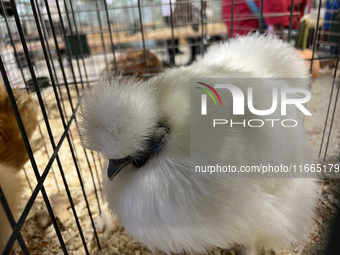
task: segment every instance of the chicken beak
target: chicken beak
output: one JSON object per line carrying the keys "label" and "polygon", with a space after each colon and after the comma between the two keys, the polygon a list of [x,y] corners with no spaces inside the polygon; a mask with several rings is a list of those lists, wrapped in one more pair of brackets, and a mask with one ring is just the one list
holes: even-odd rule
{"label": "chicken beak", "polygon": [[132,158],[128,157],[117,161],[118,160],[114,160],[110,159],[109,161],[108,172],[108,177],[111,182],[113,180],[115,176],[117,176],[120,171],[126,166],[131,163],[132,163]]}

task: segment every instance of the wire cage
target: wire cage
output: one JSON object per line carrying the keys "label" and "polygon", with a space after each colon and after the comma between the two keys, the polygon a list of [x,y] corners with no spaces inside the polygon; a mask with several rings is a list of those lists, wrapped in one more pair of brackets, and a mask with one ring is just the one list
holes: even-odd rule
{"label": "wire cage", "polygon": [[[281,36],[299,49],[309,48],[312,52],[307,59],[312,73],[317,63],[321,65],[319,76],[331,78],[331,83],[313,88],[319,99],[314,107],[319,110],[319,124],[308,129],[319,152],[320,160],[339,160],[339,114],[336,109],[340,86],[338,82],[339,42],[339,1],[305,1],[310,5],[302,6],[298,0],[291,0],[293,7],[297,1],[297,9],[281,12],[265,13],[263,0],[254,2],[260,6],[258,16],[251,12],[244,15],[237,13],[247,1],[241,0],[185,0],[127,0],[0,0],[0,35],[0,68],[5,90],[0,90],[0,99],[10,102],[24,151],[26,160],[18,169],[5,169],[6,162],[0,161],[0,171],[15,171],[13,182],[20,183],[21,196],[18,210],[13,211],[11,196],[5,188],[6,177],[0,173],[0,197],[5,219],[0,221],[10,225],[10,237],[0,236],[0,245],[3,249],[2,254],[99,254],[101,250],[106,254],[134,254],[144,250],[139,244],[129,240],[118,222],[113,228],[115,242],[109,247],[103,240],[109,239],[98,220],[105,212],[105,205],[101,192],[100,173],[104,162],[99,154],[83,148],[76,128],[76,112],[84,90],[98,81],[102,74],[110,72],[139,76],[145,79],[173,66],[189,65],[203,56],[208,47],[228,41],[236,31],[258,30],[261,34],[269,29],[261,25],[264,19],[285,16],[288,21]],[[311,14],[311,20],[305,22],[300,19],[301,9]],[[243,20],[253,20],[257,27],[245,28],[241,26]],[[25,95],[30,103],[26,104],[19,100]],[[37,123],[32,128],[27,125],[35,119]],[[175,10],[178,5],[184,6],[182,11]],[[14,150],[15,155],[20,155],[20,150]],[[25,107],[27,112],[35,112],[30,115],[25,114]],[[230,9],[229,13],[224,13],[223,9]],[[3,99],[4,93],[8,99]]]}

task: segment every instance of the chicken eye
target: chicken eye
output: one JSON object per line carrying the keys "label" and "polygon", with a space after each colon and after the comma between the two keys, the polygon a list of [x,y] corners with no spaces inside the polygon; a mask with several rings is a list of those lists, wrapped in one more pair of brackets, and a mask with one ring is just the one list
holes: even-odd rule
{"label": "chicken eye", "polygon": [[153,154],[155,154],[159,152],[163,148],[164,142],[165,141],[163,137],[155,146],[153,149]]}

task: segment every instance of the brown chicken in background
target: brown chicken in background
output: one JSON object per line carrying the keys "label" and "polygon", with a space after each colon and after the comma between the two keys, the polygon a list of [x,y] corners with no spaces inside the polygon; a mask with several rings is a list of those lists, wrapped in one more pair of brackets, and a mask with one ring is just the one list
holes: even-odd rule
{"label": "brown chicken in background", "polygon": [[[19,171],[29,159],[13,110],[5,88],[1,79],[0,80],[0,163],[12,166]],[[17,88],[12,90],[13,92],[28,139],[30,140],[38,124],[37,111],[38,106],[31,96]],[[42,145],[42,139],[38,139],[30,142],[33,151],[38,150]]]}
{"label": "brown chicken in background", "polygon": [[[154,54],[147,50],[146,51],[146,57],[147,61],[148,73],[146,69],[146,65],[143,51],[131,52],[124,52],[119,55],[116,60],[117,66],[117,71],[120,75],[121,72],[124,75],[136,75],[138,79],[145,79],[150,78],[153,76],[148,77],[147,74],[155,74],[160,73],[164,71],[163,65]],[[104,73],[111,73],[115,72],[115,64],[113,60],[104,70]]]}
{"label": "brown chicken in background", "polygon": [[[11,105],[5,88],[1,78],[0,79],[0,184],[12,213],[16,220],[20,212],[21,196],[24,191],[23,178],[23,173],[20,171],[29,158]],[[38,124],[37,114],[38,106],[36,102],[27,93],[16,88],[13,92],[20,115],[27,135],[33,152],[39,149],[43,144],[43,139],[31,140],[32,136]],[[12,232],[12,230],[2,206],[0,204],[0,254],[5,246]]]}
{"label": "brown chicken in background", "polygon": [[[23,177],[22,173],[18,172],[16,168],[0,163],[0,184],[3,191],[5,195],[6,200],[11,210],[13,216],[16,221],[20,212],[20,207],[22,203],[21,196],[24,190]],[[10,225],[6,215],[1,204],[0,205],[0,253],[1,253],[8,241],[10,236],[12,233],[12,229]]]}

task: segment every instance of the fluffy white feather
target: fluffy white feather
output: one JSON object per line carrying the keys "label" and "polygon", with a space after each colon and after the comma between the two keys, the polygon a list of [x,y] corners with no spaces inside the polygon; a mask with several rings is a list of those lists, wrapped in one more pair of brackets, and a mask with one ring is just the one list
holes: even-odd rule
{"label": "fluffy white feather", "polygon": [[[118,78],[110,81],[103,81],[89,91],[82,102],[82,108],[78,115],[78,127],[85,147],[98,151],[108,159],[116,159],[134,155],[138,151],[145,149],[145,138],[151,135],[158,122],[165,123],[169,128],[169,135],[162,151],[150,158],[143,167],[137,168],[130,163],[111,182],[107,177],[108,162],[103,169],[103,189],[110,208],[118,217],[130,235],[152,250],[161,250],[168,253],[184,251],[202,253],[213,247],[228,248],[236,243],[244,245],[248,254],[255,254],[257,246],[277,250],[299,242],[308,232],[317,196],[317,187],[313,179],[245,179],[211,178],[211,176],[194,174],[190,166],[199,164],[199,159],[207,155],[211,161],[218,159],[236,165],[258,165],[268,160],[278,165],[293,161],[310,161],[311,157],[305,133],[302,127],[293,130],[280,128],[275,131],[265,129],[252,133],[248,129],[238,128],[227,134],[213,132],[209,134],[213,140],[220,139],[223,149],[221,154],[210,155],[211,149],[215,144],[196,145],[201,147],[200,154],[190,159],[189,116],[189,86],[191,77],[201,78],[307,78],[308,74],[303,61],[296,54],[293,48],[276,39],[257,36],[251,36],[232,40],[226,44],[211,48],[203,60],[190,66],[172,69],[146,82],[125,81]],[[287,79],[285,86],[306,86]],[[258,85],[263,91],[270,86],[281,86],[267,83]],[[272,98],[262,98],[257,103],[269,104]],[[301,118],[301,114],[297,111],[291,113],[291,117]],[[226,100],[227,107],[231,107],[231,100]],[[260,92],[255,97],[262,97]]]}

